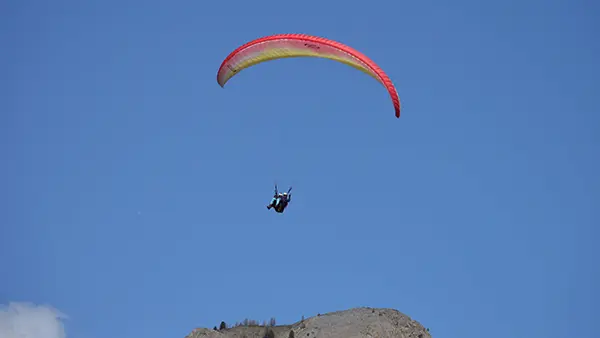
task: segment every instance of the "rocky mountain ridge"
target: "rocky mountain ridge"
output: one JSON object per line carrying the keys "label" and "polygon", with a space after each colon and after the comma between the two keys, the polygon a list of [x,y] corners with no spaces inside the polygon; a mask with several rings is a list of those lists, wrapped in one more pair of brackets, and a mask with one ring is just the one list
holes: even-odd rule
{"label": "rocky mountain ridge", "polygon": [[197,328],[185,338],[368,338],[431,338],[428,330],[419,323],[395,309],[362,307],[340,311],[332,312],[311,317],[289,325],[269,325],[243,324],[229,328],[218,329]]}

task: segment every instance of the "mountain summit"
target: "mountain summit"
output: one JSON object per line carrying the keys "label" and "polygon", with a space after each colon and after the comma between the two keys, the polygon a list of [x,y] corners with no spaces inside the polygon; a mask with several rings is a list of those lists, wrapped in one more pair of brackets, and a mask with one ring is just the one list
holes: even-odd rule
{"label": "mountain summit", "polygon": [[361,307],[318,315],[300,321],[290,325],[259,325],[255,322],[240,324],[230,328],[224,328],[220,330],[201,328],[196,329],[185,338],[431,338],[429,331],[416,321],[394,309]]}

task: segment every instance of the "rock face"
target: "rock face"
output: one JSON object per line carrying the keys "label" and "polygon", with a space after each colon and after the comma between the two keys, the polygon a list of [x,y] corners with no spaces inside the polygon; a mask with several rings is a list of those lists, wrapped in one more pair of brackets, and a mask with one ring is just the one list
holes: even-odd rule
{"label": "rock face", "polygon": [[275,338],[289,338],[292,330],[295,338],[428,338],[432,337],[422,325],[396,310],[383,308],[371,308],[363,307],[323,314],[289,325],[279,325],[271,327],[257,326],[239,326],[218,331],[202,328],[196,329],[185,338],[263,338],[268,337],[268,330],[272,330]]}

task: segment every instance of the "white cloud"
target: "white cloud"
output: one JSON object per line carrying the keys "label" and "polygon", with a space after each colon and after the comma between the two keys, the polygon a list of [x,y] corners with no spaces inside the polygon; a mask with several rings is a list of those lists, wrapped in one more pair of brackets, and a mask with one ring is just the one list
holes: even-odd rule
{"label": "white cloud", "polygon": [[4,305],[0,305],[0,338],[67,338],[62,321],[66,316],[50,306],[40,305],[36,305],[29,303],[10,303],[8,306]]}

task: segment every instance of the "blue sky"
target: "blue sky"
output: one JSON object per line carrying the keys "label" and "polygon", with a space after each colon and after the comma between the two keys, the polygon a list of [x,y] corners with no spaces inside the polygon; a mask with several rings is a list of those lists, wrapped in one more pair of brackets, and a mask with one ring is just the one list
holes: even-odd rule
{"label": "blue sky", "polygon": [[[68,338],[184,337],[194,328],[250,318],[262,320],[275,316],[281,324],[325,312],[360,306],[396,308],[430,328],[433,337],[532,337],[555,338],[597,336],[591,312],[598,311],[600,276],[597,261],[600,126],[598,21],[600,6],[591,1],[539,0],[481,2],[476,0],[399,2],[307,1],[297,2],[137,1],[11,0],[1,3],[1,153],[0,304],[23,302],[52,305],[69,316],[65,323]],[[402,118],[396,119],[386,89],[361,72],[325,59],[286,59],[259,65],[237,75],[223,90],[216,82],[216,72],[223,58],[239,45],[261,36],[280,33],[308,33],[341,41],[367,54],[394,80],[403,104]],[[266,209],[274,183],[294,186],[294,200],[283,216]]]}

